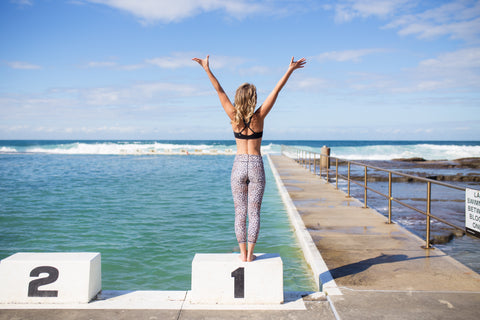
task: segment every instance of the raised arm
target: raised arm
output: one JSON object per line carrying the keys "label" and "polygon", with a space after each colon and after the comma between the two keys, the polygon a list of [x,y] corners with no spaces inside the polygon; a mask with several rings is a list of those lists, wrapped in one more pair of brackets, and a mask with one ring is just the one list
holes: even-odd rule
{"label": "raised arm", "polygon": [[206,72],[213,86],[217,93],[223,108],[227,114],[230,119],[233,119],[234,115],[235,109],[224,90],[223,89],[217,79],[213,74],[209,67],[209,55],[207,55],[205,59],[194,58],[191,60],[198,62],[203,68]]}
{"label": "raised arm", "polygon": [[303,68],[306,63],[306,59],[304,58],[294,62],[294,57],[292,57],[290,64],[286,72],[269,95],[268,95],[262,106],[256,111],[260,118],[264,119],[270,111],[275,103],[279,93],[287,82],[294,70],[301,68]]}

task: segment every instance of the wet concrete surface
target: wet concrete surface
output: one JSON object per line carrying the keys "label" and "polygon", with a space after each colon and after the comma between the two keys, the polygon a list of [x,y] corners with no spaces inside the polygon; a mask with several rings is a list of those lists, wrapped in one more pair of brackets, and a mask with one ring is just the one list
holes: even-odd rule
{"label": "wet concrete surface", "polygon": [[[460,307],[474,309],[480,302],[480,275],[437,249],[422,249],[426,242],[397,224],[389,224],[384,216],[372,209],[363,207],[363,203],[356,199],[347,197],[345,193],[311,173],[291,159],[284,156],[270,156],[281,177],[288,179],[288,191],[310,234],[327,265],[332,276],[344,295],[332,297],[342,319],[479,319],[472,310],[461,310]],[[457,298],[454,293],[458,293],[462,298]],[[411,310],[416,310],[418,317]]]}

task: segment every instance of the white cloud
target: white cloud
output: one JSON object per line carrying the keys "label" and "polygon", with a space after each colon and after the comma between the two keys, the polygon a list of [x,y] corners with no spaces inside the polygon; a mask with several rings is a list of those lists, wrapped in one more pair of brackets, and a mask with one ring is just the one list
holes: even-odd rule
{"label": "white cloud", "polygon": [[112,61],[93,61],[87,63],[86,67],[93,68],[113,67],[117,66],[117,63]]}
{"label": "white cloud", "polygon": [[174,95],[183,96],[190,96],[199,94],[196,87],[190,85],[162,82],[156,82],[154,83],[148,83],[135,85],[132,89],[132,94],[135,95],[139,92],[144,96],[149,97],[153,97],[157,94],[166,92]]}
{"label": "white cloud", "polygon": [[[431,5],[435,6],[428,9],[419,10],[418,8],[422,8],[423,3],[417,0],[341,0],[330,6],[335,12],[335,21],[339,23],[348,22],[357,18],[363,18],[376,17],[384,19],[393,19],[384,28],[398,29],[398,35],[415,35],[421,39],[428,39],[443,36],[448,36],[454,39],[461,39],[469,41],[479,41],[480,27],[480,1],[472,0],[455,0],[447,3],[434,1],[426,5]],[[416,8],[417,12],[413,12]]]}
{"label": "white cloud", "polygon": [[115,61],[92,61],[87,63],[83,66],[86,68],[110,68],[129,71],[133,70],[137,70],[145,67],[147,65],[143,64],[123,65],[122,65]]}
{"label": "white cloud", "polygon": [[[188,67],[191,68],[197,68],[198,64],[191,59],[194,57],[203,57],[206,55],[198,55],[198,53],[180,52],[175,52],[168,56],[155,57],[146,59],[141,63],[129,65],[123,65],[114,60],[100,61],[92,61],[85,64],[84,67],[89,68],[113,68],[123,70],[135,70],[149,66],[156,66],[165,69],[176,69]],[[246,62],[247,60],[243,58],[231,56],[210,56],[210,66],[216,69],[225,68],[229,68],[233,69]],[[257,67],[249,71],[264,72],[267,70],[261,67]]]}
{"label": "white cloud", "polygon": [[143,64],[133,64],[131,65],[119,65],[118,67],[119,69],[129,71],[141,69],[145,67],[145,65]]}
{"label": "white cloud", "polygon": [[[178,97],[186,97],[196,95],[200,95],[197,88],[189,85],[164,82],[153,82],[149,83],[136,84],[129,87],[102,87],[78,90],[79,98],[85,104],[93,106],[105,107],[140,106],[160,101],[164,102],[169,99],[174,99]],[[156,97],[160,100],[155,101]]]}
{"label": "white cloud", "polygon": [[22,121],[26,119],[53,119],[60,117],[67,116],[72,119],[79,116],[95,118],[102,115],[114,116],[118,114],[128,114],[134,110],[144,109],[159,110],[169,108],[173,101],[179,99],[186,100],[192,97],[202,96],[204,93],[197,88],[189,85],[165,82],[153,82],[136,84],[130,86],[82,88],[56,88],[43,93],[24,95],[6,95],[0,96],[0,120],[17,121]]}
{"label": "white cloud", "polygon": [[480,65],[480,48],[469,48],[441,54],[438,57],[421,61],[418,66],[413,72],[418,82],[416,87],[419,91],[452,89],[473,90],[480,90],[480,75],[479,71]]}
{"label": "white cloud", "polygon": [[155,65],[161,68],[171,69],[175,69],[183,67],[193,67],[196,65],[191,60],[194,56],[194,54],[186,53],[175,53],[170,56],[166,56],[153,58],[145,60],[146,63],[150,64]]}
{"label": "white cloud", "polygon": [[254,66],[247,68],[243,68],[238,71],[240,76],[247,76],[264,75],[268,74],[272,71],[271,70],[269,67],[263,66]]}
{"label": "white cloud", "polygon": [[440,54],[435,58],[426,59],[420,62],[416,68],[406,69],[402,75],[398,74],[395,79],[388,88],[394,93],[423,93],[432,92],[455,93],[468,92],[477,93],[480,89],[480,48],[469,48]]}
{"label": "white cloud", "polygon": [[399,35],[416,35],[421,39],[428,39],[443,36],[449,36],[453,39],[461,39],[470,41],[474,40],[478,41],[478,37],[480,33],[480,1],[474,1],[467,0],[463,1],[455,1],[441,5],[435,8],[430,9],[420,13],[402,15],[395,19],[384,27],[398,29]]}
{"label": "white cloud", "polygon": [[334,4],[333,7],[335,11],[335,22],[347,22],[352,20],[355,18],[365,18],[373,16],[384,18],[394,14],[399,11],[412,6],[412,3],[417,1],[407,0],[342,0]]}
{"label": "white cloud", "polygon": [[480,46],[475,48],[467,48],[452,52],[444,53],[438,56],[437,58],[424,60],[419,63],[422,68],[434,68],[438,70],[453,69],[464,69],[469,70],[476,68],[480,68]]}
{"label": "white cloud", "polygon": [[386,49],[373,48],[375,49],[362,49],[354,50],[336,51],[326,52],[313,57],[313,59],[321,62],[328,61],[332,61],[343,62],[348,61],[359,62],[362,57],[373,54],[378,53],[387,52]]}
{"label": "white cloud", "polygon": [[[174,53],[170,56],[156,57],[157,58],[146,59],[145,63],[155,65],[161,68],[171,69],[175,69],[185,67],[193,67],[198,68],[198,64],[191,59],[197,57],[205,58],[205,55],[199,55],[195,53],[187,53]],[[230,56],[214,56],[210,55],[209,65],[213,69],[229,68],[233,69],[246,62],[247,60],[243,58]]]}
{"label": "white cloud", "polygon": [[94,3],[102,4],[131,13],[145,23],[153,23],[159,21],[164,23],[177,22],[186,18],[205,12],[217,10],[223,10],[230,16],[241,18],[257,12],[267,11],[264,4],[249,0],[178,0],[174,1],[166,0],[144,0],[140,1],[134,0],[85,0]]}
{"label": "white cloud", "polygon": [[330,81],[325,79],[319,78],[305,77],[301,77],[301,78],[294,80],[292,84],[292,87],[299,90],[310,91],[317,91],[320,89],[327,88],[332,86]]}
{"label": "white cloud", "polygon": [[109,106],[117,104],[122,101],[125,101],[126,96],[125,95],[126,92],[118,89],[112,88],[95,88],[93,89],[85,90],[83,94],[85,103],[89,105],[105,106]]}
{"label": "white cloud", "polygon": [[41,66],[32,64],[27,62],[15,61],[11,61],[9,62],[5,62],[8,66],[14,69],[22,69],[26,70],[41,69]]}
{"label": "white cloud", "polygon": [[33,5],[33,1],[31,0],[10,0],[10,2],[16,4],[20,6],[29,6]]}
{"label": "white cloud", "polygon": [[[426,93],[437,92],[453,94],[463,92],[477,93],[480,89],[480,47],[472,47],[449,52],[441,53],[434,57],[419,61],[416,67],[402,69],[393,73],[369,72],[350,72],[344,81],[336,81],[328,83],[330,87],[339,88],[349,88],[355,90],[358,94],[362,92],[371,94],[386,93],[402,94],[409,93]],[[320,61],[358,61],[366,53],[361,50],[357,51],[327,52],[314,57]],[[307,84],[312,79],[305,79],[304,87],[321,87],[322,83]]]}

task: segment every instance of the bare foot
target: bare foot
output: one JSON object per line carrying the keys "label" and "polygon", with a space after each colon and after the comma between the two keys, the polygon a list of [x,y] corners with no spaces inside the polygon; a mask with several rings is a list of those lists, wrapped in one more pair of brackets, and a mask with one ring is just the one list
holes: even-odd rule
{"label": "bare foot", "polygon": [[248,258],[246,261],[251,262],[255,260],[256,259],[256,255],[251,255],[253,256],[249,257]]}
{"label": "bare foot", "polygon": [[247,262],[247,257],[241,254],[237,257],[243,262]]}

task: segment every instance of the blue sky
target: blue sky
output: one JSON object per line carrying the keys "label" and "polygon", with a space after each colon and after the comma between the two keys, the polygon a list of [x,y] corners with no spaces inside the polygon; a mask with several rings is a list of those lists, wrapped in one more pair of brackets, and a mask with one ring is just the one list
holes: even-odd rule
{"label": "blue sky", "polygon": [[294,73],[266,120],[264,139],[277,139],[480,140],[480,1],[370,0],[314,1],[278,0],[179,0],[175,1],[149,0],[3,0],[0,4],[0,139],[234,139],[229,123],[203,70],[190,58],[210,56],[211,68],[231,98],[240,83],[251,82],[257,86],[260,104],[284,73],[291,57],[308,59],[306,67]]}

